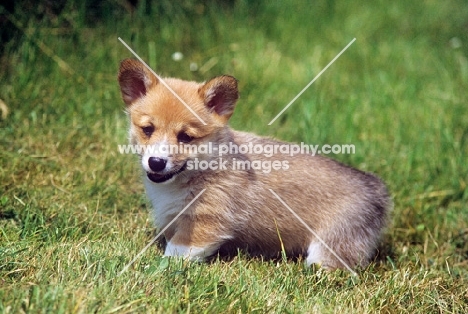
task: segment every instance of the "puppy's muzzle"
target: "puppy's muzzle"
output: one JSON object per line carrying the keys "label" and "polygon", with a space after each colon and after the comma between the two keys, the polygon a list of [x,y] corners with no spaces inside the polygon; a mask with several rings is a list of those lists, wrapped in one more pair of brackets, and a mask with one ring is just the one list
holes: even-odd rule
{"label": "puppy's muzzle", "polygon": [[152,182],[157,183],[162,183],[172,178],[186,169],[186,164],[185,164],[177,170],[166,173],[160,173],[165,170],[167,163],[167,159],[163,158],[155,157],[150,157],[148,160],[148,165],[151,171],[152,172],[147,172],[147,176]]}
{"label": "puppy's muzzle", "polygon": [[163,158],[154,157],[150,157],[148,161],[148,164],[150,169],[155,172],[160,172],[164,170],[166,166],[167,162],[167,160]]}

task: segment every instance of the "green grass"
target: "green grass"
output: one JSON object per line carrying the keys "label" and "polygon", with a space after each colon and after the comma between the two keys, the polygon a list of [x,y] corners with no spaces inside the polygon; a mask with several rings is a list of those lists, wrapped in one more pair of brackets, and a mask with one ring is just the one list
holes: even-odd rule
{"label": "green grass", "polygon": [[[468,7],[461,1],[370,1],[358,2],[336,1],[254,2],[238,0],[221,6],[200,1],[143,3],[132,15],[117,1],[91,8],[69,1],[59,13],[31,14],[47,5],[18,6],[12,14],[2,14],[13,36],[3,44],[0,60],[0,96],[10,111],[0,122],[0,312],[97,312],[102,313],[125,312],[259,312],[332,312],[361,313],[366,312],[461,313],[468,312],[468,93]],[[331,156],[356,167],[377,173],[388,184],[396,205],[383,244],[382,261],[373,263],[355,278],[345,271],[325,273],[293,261],[273,262],[239,256],[232,260],[201,264],[164,259],[158,247],[150,248],[122,277],[117,274],[148,243],[154,234],[135,156],[119,155],[116,145],[127,143],[127,123],[116,79],[119,61],[132,55],[116,38],[121,37],[160,74],[202,81],[225,72],[239,79],[241,99],[231,122],[232,127],[288,140],[318,144],[353,143],[357,154]],[[270,127],[267,123],[354,37],[357,41]],[[180,62],[173,61],[171,55],[178,50],[185,55]],[[189,69],[193,61],[201,70],[192,73]]]}

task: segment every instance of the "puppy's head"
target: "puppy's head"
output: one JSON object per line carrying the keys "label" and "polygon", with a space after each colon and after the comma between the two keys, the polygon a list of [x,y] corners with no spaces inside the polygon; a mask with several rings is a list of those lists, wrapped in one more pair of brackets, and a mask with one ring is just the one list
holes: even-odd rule
{"label": "puppy's head", "polygon": [[171,182],[181,173],[185,170],[188,160],[200,156],[193,148],[217,141],[225,129],[227,123],[233,112],[238,97],[237,80],[230,76],[222,76],[216,77],[205,83],[190,82],[172,78],[168,78],[161,81],[143,64],[136,60],[126,59],[121,62],[118,78],[122,97],[126,105],[130,120],[130,143],[138,146],[138,150],[141,157],[142,165],[149,179],[156,183]]}

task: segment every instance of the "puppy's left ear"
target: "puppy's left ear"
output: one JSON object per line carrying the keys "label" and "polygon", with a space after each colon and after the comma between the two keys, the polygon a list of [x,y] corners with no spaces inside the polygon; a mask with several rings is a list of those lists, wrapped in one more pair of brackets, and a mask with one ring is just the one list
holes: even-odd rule
{"label": "puppy's left ear", "polygon": [[121,62],[119,70],[118,79],[121,91],[122,97],[127,106],[131,106],[135,101],[145,96],[151,87],[158,84],[158,80],[154,74],[140,61],[132,59],[126,59]]}
{"label": "puppy's left ear", "polygon": [[217,114],[225,123],[230,118],[234,110],[237,101],[239,97],[237,81],[234,77],[225,75],[223,76],[215,77],[206,83],[200,88],[199,93],[209,111]]}

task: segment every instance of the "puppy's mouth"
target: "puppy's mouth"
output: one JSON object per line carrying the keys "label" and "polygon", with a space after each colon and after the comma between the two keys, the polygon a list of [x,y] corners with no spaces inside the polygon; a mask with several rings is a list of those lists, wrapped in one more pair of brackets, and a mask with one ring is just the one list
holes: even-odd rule
{"label": "puppy's mouth", "polygon": [[147,175],[148,179],[155,183],[162,183],[169,180],[174,177],[174,176],[179,174],[185,170],[186,168],[186,163],[184,163],[184,164],[182,167],[175,171],[169,173],[163,174],[159,174],[151,172],[147,172]]}

